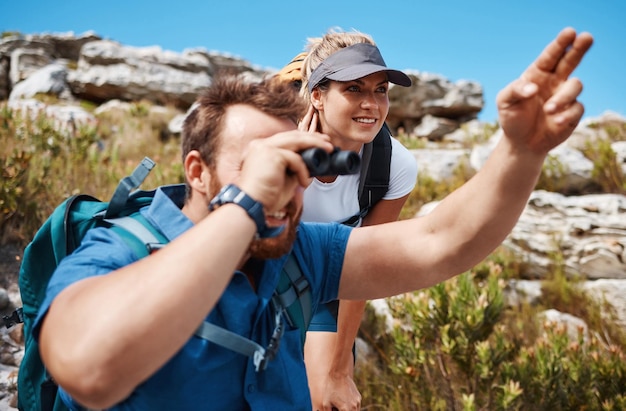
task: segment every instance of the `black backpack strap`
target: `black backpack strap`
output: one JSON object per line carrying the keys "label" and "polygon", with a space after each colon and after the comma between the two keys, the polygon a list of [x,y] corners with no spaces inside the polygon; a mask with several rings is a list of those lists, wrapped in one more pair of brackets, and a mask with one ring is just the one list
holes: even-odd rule
{"label": "black backpack strap", "polygon": [[23,307],[19,307],[13,311],[11,315],[4,315],[2,318],[2,322],[5,326],[8,329],[19,323],[24,323]]}
{"label": "black backpack strap", "polygon": [[371,162],[373,147],[373,141],[368,143],[363,146],[363,151],[361,161],[361,166],[358,191],[358,196],[361,210],[363,208],[362,201],[363,193],[367,176]]}
{"label": "black backpack strap", "polygon": [[49,374],[46,379],[41,383],[40,390],[40,397],[41,411],[50,411],[54,410],[54,406],[57,396],[58,390],[58,386]]}
{"label": "black backpack strap", "polygon": [[392,136],[388,127],[385,123],[372,142],[365,144],[363,148],[358,194],[359,198],[359,213],[341,222],[342,224],[354,227],[358,225],[376,203],[381,200],[388,191],[392,149],[391,140]]}
{"label": "black backpack strap", "polygon": [[359,201],[361,212],[361,217],[365,216],[371,207],[384,197],[388,189],[392,149],[391,142],[391,132],[385,123],[372,142],[372,152],[362,191],[360,193]]}

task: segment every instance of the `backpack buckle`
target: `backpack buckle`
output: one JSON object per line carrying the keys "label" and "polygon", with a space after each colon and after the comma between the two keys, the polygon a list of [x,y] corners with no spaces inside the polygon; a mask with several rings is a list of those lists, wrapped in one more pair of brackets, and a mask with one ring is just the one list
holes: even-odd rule
{"label": "backpack buckle", "polygon": [[6,315],[2,317],[4,324],[7,329],[19,323],[24,323],[23,310],[21,307],[13,311],[13,313],[9,316]]}
{"label": "backpack buckle", "polygon": [[276,312],[275,319],[275,326],[271,337],[267,347],[262,353],[258,349],[254,355],[254,360],[255,368],[257,372],[265,370],[269,362],[275,358],[278,352],[280,344],[280,341],[284,333],[284,328],[282,318],[283,308],[278,305],[279,304],[273,303]]}
{"label": "backpack buckle", "polygon": [[2,322],[3,320],[5,328],[10,328],[17,324],[20,324],[24,322],[24,311],[21,307],[11,313],[11,315],[6,315],[2,317]]}

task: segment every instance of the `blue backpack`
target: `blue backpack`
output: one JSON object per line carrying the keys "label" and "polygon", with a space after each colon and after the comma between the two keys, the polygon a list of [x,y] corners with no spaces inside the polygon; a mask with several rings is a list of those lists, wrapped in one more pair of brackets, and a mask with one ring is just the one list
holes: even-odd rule
{"label": "blue backpack", "polygon": [[[33,324],[45,296],[47,285],[59,262],[77,248],[88,230],[95,227],[108,227],[116,231],[141,259],[167,244],[167,239],[161,234],[139,213],[140,209],[150,204],[156,191],[134,191],[145,179],[156,163],[146,157],[129,176],[122,179],[108,203],[88,195],[81,194],[70,197],[58,206],[40,228],[24,251],[18,282],[23,306],[14,311],[12,315],[3,317],[5,326],[9,328],[18,323],[23,323],[25,350],[18,372],[18,410],[64,411],[68,410],[57,395],[58,387],[46,370],[40,357],[38,345],[32,334]],[[276,326],[269,346],[264,348],[254,342],[222,328],[206,322],[201,325],[195,335],[245,355],[253,357],[257,370],[263,370],[276,353],[283,330],[283,318],[291,325],[301,329],[302,345],[311,316],[312,305],[310,287],[294,258],[290,255],[284,268],[272,301],[276,313]]]}

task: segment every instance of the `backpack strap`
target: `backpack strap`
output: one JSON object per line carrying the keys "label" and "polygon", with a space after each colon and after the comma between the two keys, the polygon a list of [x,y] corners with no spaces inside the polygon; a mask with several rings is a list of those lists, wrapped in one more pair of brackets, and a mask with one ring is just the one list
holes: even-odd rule
{"label": "backpack strap", "polygon": [[[128,216],[104,219],[104,221],[112,225],[112,229],[118,233],[135,252],[138,257],[142,258],[163,247],[170,241],[154,228],[145,218],[142,214],[138,212]],[[116,227],[121,229],[123,230],[116,229]]]}
{"label": "backpack strap", "polygon": [[264,348],[257,343],[249,339],[206,321],[204,321],[196,331],[194,335],[246,356],[252,357],[256,372],[262,371],[266,369],[267,365],[277,354],[281,338],[284,333],[284,328],[282,318],[284,311],[282,307],[274,305],[272,300],[273,307],[275,311],[275,326],[267,348]]}
{"label": "backpack strap", "polygon": [[363,208],[362,201],[363,193],[367,176],[368,171],[370,167],[373,148],[373,141],[364,145],[363,149],[359,182],[358,193],[360,208]]}
{"label": "backpack strap", "polygon": [[381,200],[388,191],[392,150],[391,139],[391,133],[386,123],[384,125],[375,137],[373,141],[364,145],[363,149],[358,194],[360,211],[358,213],[341,222],[342,224],[354,227],[358,225],[376,203]]}
{"label": "backpack strap", "polygon": [[132,174],[125,177],[120,181],[108,205],[104,218],[111,218],[118,215],[123,209],[132,190],[133,190],[140,186],[155,165],[154,161],[147,157],[145,157],[135,169]]}
{"label": "backpack strap", "polygon": [[255,367],[257,364],[257,358],[262,359],[265,355],[265,349],[255,342],[214,324],[204,321],[196,331],[195,335],[206,340],[227,348],[245,356],[253,357],[254,359]]}
{"label": "backpack strap", "polygon": [[390,169],[392,149],[391,140],[391,134],[386,122],[372,142],[371,158],[368,162],[370,166],[367,171],[362,191],[359,194],[359,201],[362,217],[366,215],[370,208],[383,198],[388,189],[389,183]]}
{"label": "backpack strap", "polygon": [[302,345],[304,343],[306,334],[312,315],[312,300],[310,286],[303,274],[294,256],[290,253],[283,268],[279,282],[271,301],[275,314],[275,326],[267,348],[263,348],[256,342],[208,322],[204,321],[196,331],[194,335],[246,356],[252,357],[255,368],[257,372],[265,369],[269,361],[273,359],[278,351],[280,340],[284,332],[283,317],[293,327],[300,328]]}
{"label": "backpack strap", "polygon": [[[304,343],[307,330],[312,318],[312,299],[310,285],[305,276],[303,275],[299,265],[292,252],[290,253],[283,267],[281,275],[281,279],[273,297],[279,305],[285,308],[287,321],[293,327],[298,327],[301,331],[301,339],[303,345]],[[298,305],[294,305],[297,301]]]}

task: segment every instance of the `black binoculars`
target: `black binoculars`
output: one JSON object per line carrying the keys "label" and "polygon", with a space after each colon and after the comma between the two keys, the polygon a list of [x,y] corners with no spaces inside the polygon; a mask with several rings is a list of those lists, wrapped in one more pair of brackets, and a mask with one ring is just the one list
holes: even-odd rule
{"label": "black binoculars", "polygon": [[360,157],[355,151],[347,151],[336,148],[330,154],[320,148],[311,148],[301,152],[300,154],[308,169],[311,177],[319,176],[342,175],[357,174],[360,170]]}

